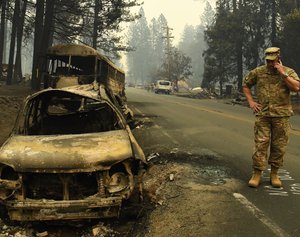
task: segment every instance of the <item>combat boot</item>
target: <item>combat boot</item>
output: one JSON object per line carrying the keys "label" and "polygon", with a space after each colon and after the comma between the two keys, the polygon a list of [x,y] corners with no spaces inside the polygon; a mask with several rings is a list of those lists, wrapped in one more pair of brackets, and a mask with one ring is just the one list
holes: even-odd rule
{"label": "combat boot", "polygon": [[250,187],[257,188],[259,185],[261,181],[261,177],[262,171],[257,169],[254,169],[253,174],[250,180],[249,179],[248,186]]}
{"label": "combat boot", "polygon": [[278,188],[282,187],[282,183],[279,178],[278,173],[278,168],[272,166],[271,168],[270,179],[271,185],[276,188]]}

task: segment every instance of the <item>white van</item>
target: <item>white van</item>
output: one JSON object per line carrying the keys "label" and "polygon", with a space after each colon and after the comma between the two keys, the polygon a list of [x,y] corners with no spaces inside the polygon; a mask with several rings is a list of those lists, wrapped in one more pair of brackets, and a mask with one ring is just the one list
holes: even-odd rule
{"label": "white van", "polygon": [[154,92],[158,94],[159,93],[170,94],[173,90],[172,82],[171,81],[163,80],[158,80],[155,85],[154,90]]}

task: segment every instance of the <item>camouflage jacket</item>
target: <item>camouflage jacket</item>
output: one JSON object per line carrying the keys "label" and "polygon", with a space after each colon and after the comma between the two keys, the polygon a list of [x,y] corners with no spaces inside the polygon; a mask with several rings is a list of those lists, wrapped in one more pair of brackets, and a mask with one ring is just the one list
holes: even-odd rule
{"label": "camouflage jacket", "polygon": [[[283,79],[283,78],[276,70],[272,70],[268,69],[266,65],[258,67],[248,73],[244,79],[243,84],[250,88],[256,84],[256,94],[258,99],[258,103],[262,104],[262,109],[257,115],[261,116],[276,117],[280,117],[291,116],[293,113],[290,96],[290,91]],[[300,81],[298,75],[292,68],[284,67],[288,75],[293,77],[296,80]]]}

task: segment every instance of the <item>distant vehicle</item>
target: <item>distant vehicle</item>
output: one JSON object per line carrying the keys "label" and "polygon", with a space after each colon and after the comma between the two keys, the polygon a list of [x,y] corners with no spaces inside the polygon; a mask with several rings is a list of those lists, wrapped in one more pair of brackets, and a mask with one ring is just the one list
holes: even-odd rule
{"label": "distant vehicle", "polygon": [[163,80],[158,80],[155,84],[154,88],[154,92],[158,94],[159,93],[170,94],[173,90],[172,82],[171,81]]}
{"label": "distant vehicle", "polygon": [[118,217],[124,200],[128,199],[137,188],[141,191],[142,177],[146,162],[144,153],[134,137],[121,112],[108,100],[90,85],[82,85],[65,88],[55,89],[45,89],[27,97],[19,113],[13,132],[0,149],[0,212],[3,220],[22,221],[70,220]]}
{"label": "distant vehicle", "polygon": [[128,83],[127,86],[130,87],[135,87],[134,83]]}
{"label": "distant vehicle", "polygon": [[48,48],[47,55],[47,63],[48,67],[45,71],[44,78],[44,88],[62,88],[72,86],[87,84],[93,84],[96,86],[103,85],[107,94],[107,95],[114,104],[121,109],[126,119],[131,119],[133,115],[132,111],[129,110],[126,104],[125,85],[125,74],[123,70],[118,67],[104,55],[92,48],[86,45],[74,44],[58,44]]}
{"label": "distant vehicle", "polygon": [[146,87],[142,84],[137,84],[135,87],[135,88],[140,89],[144,89]]}

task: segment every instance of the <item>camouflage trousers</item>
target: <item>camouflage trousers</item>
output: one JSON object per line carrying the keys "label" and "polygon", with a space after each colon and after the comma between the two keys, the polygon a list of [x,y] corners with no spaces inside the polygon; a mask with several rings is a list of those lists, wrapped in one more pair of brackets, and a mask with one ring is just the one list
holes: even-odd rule
{"label": "camouflage trousers", "polygon": [[[283,159],[286,149],[288,142],[288,137],[290,129],[289,117],[267,117],[257,116],[256,119],[254,128],[255,146],[254,152],[252,157],[253,161],[253,168],[261,170],[265,170],[267,163],[273,166],[278,168],[283,165]],[[267,161],[268,152],[269,150],[269,156]]]}

